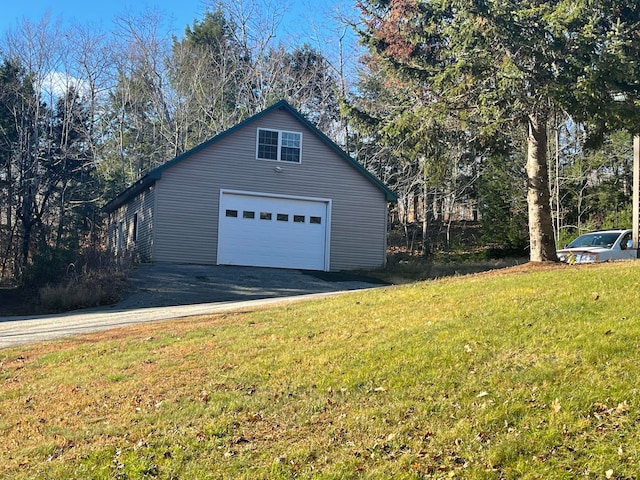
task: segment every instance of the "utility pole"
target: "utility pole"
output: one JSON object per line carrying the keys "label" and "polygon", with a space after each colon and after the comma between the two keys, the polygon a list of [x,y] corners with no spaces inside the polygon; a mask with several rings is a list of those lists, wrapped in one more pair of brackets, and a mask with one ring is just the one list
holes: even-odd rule
{"label": "utility pole", "polygon": [[[634,136],[634,156],[633,179],[633,205],[632,203],[633,217],[632,225],[633,233],[633,248],[637,249],[637,252],[640,252],[639,243],[640,223],[640,135]],[[640,258],[640,253],[638,255]]]}

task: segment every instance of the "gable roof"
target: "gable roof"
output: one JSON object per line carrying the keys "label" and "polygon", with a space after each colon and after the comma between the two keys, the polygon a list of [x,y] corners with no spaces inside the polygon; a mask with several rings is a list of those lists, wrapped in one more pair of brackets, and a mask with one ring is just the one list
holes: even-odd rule
{"label": "gable roof", "polygon": [[164,170],[175,165],[185,159],[217,142],[258,119],[276,110],[285,110],[308,128],[324,143],[339,156],[383,192],[386,200],[392,202],[397,200],[397,196],[385,184],[349,155],[300,113],[284,100],[281,100],[271,106],[239,123],[156,168],[152,170],[114,198],[103,207],[103,211],[110,213],[133,198],[160,179]]}

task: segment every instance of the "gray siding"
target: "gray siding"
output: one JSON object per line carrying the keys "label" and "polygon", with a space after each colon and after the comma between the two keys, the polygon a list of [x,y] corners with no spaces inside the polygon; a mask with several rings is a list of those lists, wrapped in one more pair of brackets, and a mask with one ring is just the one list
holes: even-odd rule
{"label": "gray siding", "polygon": [[[384,265],[386,254],[386,222],[387,206],[383,192],[286,111],[275,110],[164,170],[156,184],[155,239],[153,261],[216,264],[219,196],[221,188],[236,190],[332,199],[330,250],[330,270],[339,270],[376,267]],[[255,159],[256,136],[258,127],[302,132],[302,163],[273,162]],[[275,172],[275,166],[280,166],[283,171]]]}
{"label": "gray siding", "polygon": [[[108,219],[107,244],[109,249],[117,254],[132,254],[136,260],[144,262],[149,261],[153,258],[153,218],[155,195],[155,187],[151,186],[129,202],[123,205],[110,214]],[[137,213],[137,241],[134,241],[134,220]],[[118,238],[121,221],[123,237],[119,249]]]}

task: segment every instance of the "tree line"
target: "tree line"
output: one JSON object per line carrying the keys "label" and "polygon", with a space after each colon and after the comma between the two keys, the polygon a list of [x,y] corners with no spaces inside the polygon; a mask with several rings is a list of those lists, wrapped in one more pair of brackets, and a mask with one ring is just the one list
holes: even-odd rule
{"label": "tree line", "polygon": [[[600,159],[601,167],[593,153],[618,138],[610,135],[620,129],[630,135],[640,130],[640,56],[640,7],[636,1],[498,0],[478,0],[468,1],[370,0],[360,2],[364,19],[359,31],[370,53],[366,63],[375,74],[364,77],[365,88],[351,109],[384,143],[394,146],[391,153],[422,164],[419,173],[430,181],[447,171],[476,172],[484,179],[478,183],[479,192],[485,190],[479,206],[488,210],[501,194],[491,182],[503,178],[506,191],[523,181],[526,187],[529,254],[532,261],[557,260],[555,250],[562,222],[575,217],[575,225],[599,214],[589,200],[590,215],[581,204],[591,189],[603,195],[612,179],[622,195],[629,164],[619,165],[620,159]],[[505,203],[501,223],[517,216],[519,205]],[[480,167],[459,169],[460,163],[481,162]],[[549,158],[557,158],[553,179],[550,175]],[[388,99],[380,104],[373,91]],[[513,164],[520,165],[524,172],[513,171]],[[618,210],[618,203],[607,207]]]}
{"label": "tree line", "polygon": [[186,27],[182,36],[166,36],[161,17],[152,13],[119,18],[112,33],[102,33],[77,24],[68,29],[46,17],[36,24],[27,21],[5,33],[0,44],[0,277],[23,281],[41,265],[68,265],[85,247],[102,245],[102,205],[146,172],[284,98],[400,195],[392,218],[406,229],[417,221],[421,226],[421,251],[427,255],[434,247],[426,242],[430,229],[450,226],[457,217],[480,220],[485,243],[530,253],[533,260],[555,259],[555,243],[584,228],[631,224],[632,135],[638,131],[639,7],[633,2],[554,2],[477,0],[463,4],[454,1],[374,0],[359,2],[362,16],[350,24],[362,40],[363,54],[357,63],[347,63],[342,56],[332,60],[324,49],[306,44],[287,46],[274,41],[279,12],[236,7],[244,2],[222,2]]}
{"label": "tree line", "polygon": [[339,135],[340,126],[336,69],[320,51],[304,44],[288,48],[272,41],[277,22],[274,12],[265,12],[257,18],[231,3],[206,12],[179,36],[167,36],[162,29],[163,18],[152,13],[118,19],[114,33],[98,33],[77,25],[67,29],[45,17],[38,25],[25,21],[17,28],[5,33],[0,49],[0,277],[20,279],[33,275],[33,265],[69,264],[82,248],[100,245],[103,236],[101,206],[145,173],[285,97],[328,135]]}

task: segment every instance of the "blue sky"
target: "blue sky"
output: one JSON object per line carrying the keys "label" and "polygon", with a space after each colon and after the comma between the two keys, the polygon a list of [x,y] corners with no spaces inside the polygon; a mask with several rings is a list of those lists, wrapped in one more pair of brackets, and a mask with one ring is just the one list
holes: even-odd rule
{"label": "blue sky", "polygon": [[108,31],[116,16],[128,12],[138,12],[148,7],[156,8],[173,18],[177,31],[183,31],[184,25],[191,23],[192,19],[200,17],[203,10],[202,0],[184,0],[176,1],[162,0],[152,3],[138,2],[130,0],[25,0],[9,1],[2,8],[2,15],[0,19],[0,30],[4,31],[19,24],[25,19],[38,23],[48,12],[53,20],[61,20],[66,23],[75,22],[88,25],[96,25]]}
{"label": "blue sky", "polygon": [[[167,31],[180,36],[187,25],[191,25],[195,19],[201,19],[207,5],[217,4],[216,0],[157,0],[152,2],[124,0],[4,0],[0,17],[0,34],[19,25],[26,19],[38,24],[48,12],[51,20],[60,20],[65,24],[76,22],[86,26],[92,26],[105,31],[110,31],[118,15],[138,13],[148,9],[156,9],[167,21]],[[317,39],[330,31],[335,12],[338,8],[352,13],[355,0],[265,0],[241,0],[246,5],[276,3],[281,5],[285,12],[278,34],[278,39],[284,41],[289,37]]]}
{"label": "blue sky", "polygon": [[[19,31],[25,20],[36,26],[48,15],[50,23],[62,22],[61,29],[77,24],[90,31],[95,28],[96,33],[109,33],[117,30],[116,21],[118,17],[135,17],[151,10],[158,13],[163,20],[162,28],[170,35],[182,36],[187,25],[191,26],[195,20],[201,20],[208,6],[217,5],[219,0],[156,0],[152,2],[129,0],[0,0],[5,3],[0,9],[0,50],[5,33]],[[282,16],[275,40],[271,46],[281,43],[289,48],[306,43],[319,50],[338,68],[341,60],[346,78],[354,78],[359,58],[362,54],[362,49],[358,44],[355,33],[338,20],[339,13],[352,19],[357,17],[354,5],[357,0],[223,0],[227,5],[248,7],[270,5],[273,12],[273,5],[279,6]],[[51,89],[55,90],[59,75],[66,79],[66,74],[51,72]],[[158,32],[160,37],[165,32]]]}

